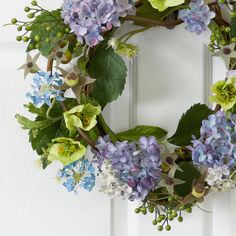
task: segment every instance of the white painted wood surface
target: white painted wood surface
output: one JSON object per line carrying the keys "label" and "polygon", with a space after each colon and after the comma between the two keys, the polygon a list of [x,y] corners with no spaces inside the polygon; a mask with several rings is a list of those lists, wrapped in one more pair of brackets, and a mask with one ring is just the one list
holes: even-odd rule
{"label": "white painted wood surface", "polygon": [[[25,61],[24,46],[14,41],[16,34],[15,29],[0,27],[0,66],[1,72],[0,103],[0,139],[1,153],[0,176],[0,235],[7,236],[76,236],[81,235],[94,236],[144,236],[164,235],[173,236],[219,236],[223,235],[234,236],[234,221],[236,214],[236,207],[235,203],[236,195],[235,191],[228,193],[211,195],[207,199],[202,208],[212,211],[212,215],[195,208],[192,215],[187,215],[182,224],[173,223],[173,231],[160,233],[151,224],[152,216],[138,216],[133,213],[136,203],[129,203],[119,199],[111,200],[97,191],[90,193],[83,192],[78,196],[68,194],[62,186],[57,184],[53,179],[57,169],[55,165],[44,171],[38,169],[32,164],[37,155],[31,150],[26,132],[21,130],[14,117],[15,113],[27,114],[21,105],[27,102],[24,95],[29,88],[29,80],[24,81],[22,71],[15,71]],[[212,60],[206,49],[209,35],[208,33],[198,37],[185,31],[182,25],[170,31],[162,28],[155,28],[134,37],[131,41],[140,46],[140,52],[138,58],[133,62],[128,62],[129,74],[125,91],[121,98],[106,109],[105,113],[109,122],[115,130],[124,130],[137,124],[146,124],[157,125],[168,130],[170,135],[174,132],[179,118],[188,107],[197,102],[207,102],[210,93],[209,89],[212,82],[223,78],[225,74],[223,63],[216,59]],[[30,2],[26,0],[9,0],[3,2],[0,12],[0,26],[10,20],[11,16],[24,16],[23,9]],[[43,4],[48,7],[53,8],[58,7],[61,2],[54,0]]]}

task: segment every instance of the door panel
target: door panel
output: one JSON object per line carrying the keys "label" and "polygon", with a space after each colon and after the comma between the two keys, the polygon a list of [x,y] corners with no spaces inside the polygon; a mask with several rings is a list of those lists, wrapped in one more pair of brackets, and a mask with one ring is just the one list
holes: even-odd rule
{"label": "door panel", "polygon": [[[9,236],[74,236],[78,235],[115,236],[142,236],[167,235],[166,231],[160,234],[152,224],[152,215],[143,216],[134,214],[134,208],[139,204],[136,202],[132,203],[118,199],[111,200],[96,190],[91,193],[81,192],[78,197],[68,193],[63,187],[55,183],[54,177],[58,166],[54,165],[45,171],[38,170],[33,164],[36,154],[31,150],[26,132],[21,130],[14,117],[15,113],[27,114],[21,105],[27,102],[24,95],[30,87],[28,79],[24,81],[22,71],[15,71],[25,60],[24,45],[15,42],[16,31],[12,28],[1,28],[0,49],[1,53],[0,64],[2,85],[0,96],[0,117],[2,161],[0,167],[0,184],[1,188],[0,201],[0,235]],[[168,131],[170,136],[175,130],[179,119],[184,111],[196,102],[208,103],[208,99],[212,82],[224,78],[225,72],[223,63],[216,58],[212,58],[208,53],[207,46],[209,32],[200,36],[196,36],[185,31],[183,26],[179,26],[172,30],[161,28],[154,28],[134,37],[130,41],[141,47],[138,57],[132,61],[127,61],[128,73],[126,88],[122,96],[104,111],[106,118],[114,130],[119,131],[125,130],[139,124],[147,124],[160,126]],[[229,193],[210,195],[200,207],[213,213],[206,213],[197,208],[193,208],[193,214],[185,216],[184,223],[172,223],[173,229],[168,235],[183,236],[218,236],[222,235],[233,236],[234,220],[236,213],[236,207],[235,203],[236,191]],[[15,1],[8,0],[1,9],[0,26],[9,21],[9,15],[24,17],[23,8],[29,4],[28,0]],[[59,6],[61,2],[53,0],[42,4],[51,9]],[[121,33],[126,30],[122,28]]]}

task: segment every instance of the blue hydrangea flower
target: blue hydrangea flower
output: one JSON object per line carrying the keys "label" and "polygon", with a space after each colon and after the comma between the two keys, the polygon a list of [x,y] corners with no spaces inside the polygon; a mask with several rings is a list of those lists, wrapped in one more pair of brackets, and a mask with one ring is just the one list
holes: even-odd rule
{"label": "blue hydrangea flower", "polygon": [[132,188],[132,192],[129,199],[131,200],[138,199],[144,199],[151,190],[155,189],[160,180],[161,173],[160,164],[161,166],[160,153],[160,148],[155,138],[153,137],[145,138],[147,137],[141,137],[139,142],[134,142],[130,143],[126,142],[117,142],[114,144],[110,141],[108,136],[103,138],[99,138],[96,146],[98,150],[93,150],[95,161],[97,163],[100,170],[102,166],[105,161],[109,161],[116,176],[122,184],[128,184],[128,186]]}
{"label": "blue hydrangea flower", "polygon": [[61,181],[66,188],[68,192],[75,191],[73,192],[78,193],[80,187],[88,191],[92,190],[95,184],[95,180],[96,176],[95,170],[93,166],[88,160],[83,158],[66,166],[61,170],[58,172],[57,176],[60,181]]}
{"label": "blue hydrangea flower", "polygon": [[32,87],[34,89],[33,93],[27,93],[26,96],[30,98],[35,106],[39,106],[45,104],[49,106],[51,105],[51,99],[54,98],[59,101],[63,101],[64,100],[62,91],[55,89],[54,85],[55,86],[59,86],[63,84],[63,80],[60,78],[58,73],[51,74],[51,72],[45,72],[41,71],[36,73],[33,78],[33,82]]}
{"label": "blue hydrangea flower", "polygon": [[222,111],[218,111],[217,113],[209,116],[207,120],[202,120],[202,126],[200,132],[201,136],[198,140],[194,138],[193,142],[193,147],[189,147],[192,152],[192,159],[194,164],[201,166],[205,166],[210,167],[227,165],[231,168],[235,167],[236,163],[236,142],[235,136],[236,138],[235,119],[234,121],[235,115],[231,115],[228,119],[226,116],[226,113]]}
{"label": "blue hydrangea flower", "polygon": [[186,22],[186,30],[190,32],[194,32],[198,35],[207,30],[207,27],[210,23],[211,19],[215,17],[215,13],[211,11],[210,11],[209,7],[206,4],[205,5],[203,0],[192,0],[189,5],[190,9],[184,9],[179,11],[179,18]]}
{"label": "blue hydrangea flower", "polygon": [[129,14],[132,9],[132,4],[130,4],[129,0],[74,0],[64,0],[62,7],[62,17],[64,20],[64,22],[70,26],[72,32],[76,34],[78,39],[82,44],[85,39],[86,44],[92,47],[96,45],[103,40],[102,33],[112,29],[112,27],[120,27],[120,22],[119,17],[124,17]]}

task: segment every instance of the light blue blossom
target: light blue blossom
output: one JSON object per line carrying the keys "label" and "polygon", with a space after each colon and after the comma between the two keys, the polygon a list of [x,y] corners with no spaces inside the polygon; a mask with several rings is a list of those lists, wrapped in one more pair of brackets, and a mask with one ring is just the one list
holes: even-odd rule
{"label": "light blue blossom", "polygon": [[56,89],[54,86],[59,86],[63,84],[63,80],[60,78],[58,73],[51,74],[51,72],[45,72],[41,71],[36,73],[33,78],[33,82],[32,87],[34,91],[31,93],[27,92],[26,96],[30,98],[35,106],[39,106],[45,104],[49,106],[51,105],[51,99],[54,98],[59,101],[63,101],[64,100],[62,91]]}
{"label": "light blue blossom", "polygon": [[198,35],[207,30],[207,27],[210,23],[211,19],[215,17],[215,14],[212,10],[211,12],[209,8],[206,4],[205,5],[203,0],[192,0],[189,5],[189,8],[191,9],[184,9],[179,11],[179,18],[186,22],[186,30],[190,32],[194,32]]}
{"label": "light blue blossom", "polygon": [[96,45],[103,40],[102,33],[110,30],[114,27],[120,27],[120,22],[119,18],[124,17],[129,14],[132,9],[132,4],[130,4],[129,0],[74,0],[64,0],[62,7],[62,12],[61,16],[64,18],[64,22],[70,26],[72,32],[76,34],[78,39],[82,44],[85,39],[86,44],[92,47]]}
{"label": "light blue blossom", "polygon": [[137,142],[128,143],[127,141],[123,142],[117,142],[114,144],[110,141],[108,136],[103,138],[99,138],[96,146],[98,150],[92,150],[95,155],[95,162],[98,163],[98,168],[101,170],[104,163],[108,161],[111,163],[111,166],[116,178],[120,181],[121,185],[126,184],[132,189],[129,199],[131,200],[138,199],[144,199],[150,191],[154,190],[160,180],[161,175],[161,171],[160,167],[161,163],[160,156],[160,148],[155,138],[153,137],[141,137],[139,141]]}
{"label": "light blue blossom", "polygon": [[235,120],[234,122],[235,115],[231,115],[227,119],[226,113],[222,111],[218,111],[217,113],[209,116],[207,120],[202,120],[202,126],[200,131],[201,137],[197,140],[195,137],[193,141],[192,140],[193,146],[188,148],[192,151],[192,159],[194,164],[201,166],[205,166],[209,167],[226,165],[230,168],[234,168],[236,164],[236,147],[235,138],[236,134],[235,127]]}
{"label": "light blue blossom", "polygon": [[73,192],[78,193],[80,187],[88,191],[92,190],[95,184],[95,170],[93,166],[88,160],[84,158],[65,166],[63,169],[58,172],[57,177],[63,184],[66,188],[68,192],[75,191]]}

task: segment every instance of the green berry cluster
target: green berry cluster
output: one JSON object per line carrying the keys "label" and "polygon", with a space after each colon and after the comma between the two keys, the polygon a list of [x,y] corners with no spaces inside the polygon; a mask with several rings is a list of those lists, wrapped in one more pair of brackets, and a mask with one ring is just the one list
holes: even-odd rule
{"label": "green berry cluster", "polygon": [[235,41],[235,38],[231,38],[231,33],[230,35],[231,30],[230,27],[221,26],[221,27],[215,29],[212,33],[210,37],[210,41],[209,48],[211,52],[213,52],[223,46],[225,46]]}
{"label": "green berry cluster", "polygon": [[[21,35],[18,35],[16,38],[17,41],[22,41],[27,42],[30,40],[30,36],[27,36],[27,34],[31,32],[32,29],[31,24],[33,22],[29,21],[22,21],[18,20],[15,18],[14,17],[11,21],[11,24],[17,26],[17,31],[22,32],[20,31],[25,30],[25,33]],[[31,8],[30,6],[26,6],[24,9],[24,11],[28,13],[27,16],[29,19],[33,19],[36,15],[38,13],[44,10],[43,8],[38,5],[37,1],[33,0],[31,3]]]}
{"label": "green berry cluster", "polygon": [[[135,209],[135,213],[141,213],[145,215],[149,212],[154,214],[154,219],[151,223],[155,226],[157,226],[157,230],[161,231],[164,229],[170,232],[171,228],[170,222],[176,219],[180,222],[183,222],[182,212],[184,211],[188,213],[192,213],[192,206],[191,204],[185,205],[181,205],[174,208],[169,205],[167,206],[163,209],[163,206],[159,206],[151,204],[144,203],[143,205]],[[171,202],[175,201],[172,196],[167,201]]]}
{"label": "green berry cluster", "polygon": [[[15,18],[12,19],[11,22],[12,25],[16,25],[19,32],[25,30],[25,32],[15,38],[18,41],[29,42],[28,50],[38,49],[43,50],[50,42],[52,45],[56,45],[62,41],[66,41],[70,35],[70,28],[64,24],[63,20],[60,15],[57,11],[50,12],[38,5],[37,1],[33,0],[31,3],[31,6],[26,6],[23,10],[27,13],[28,21],[21,21]],[[77,48],[74,49],[77,50]]]}

